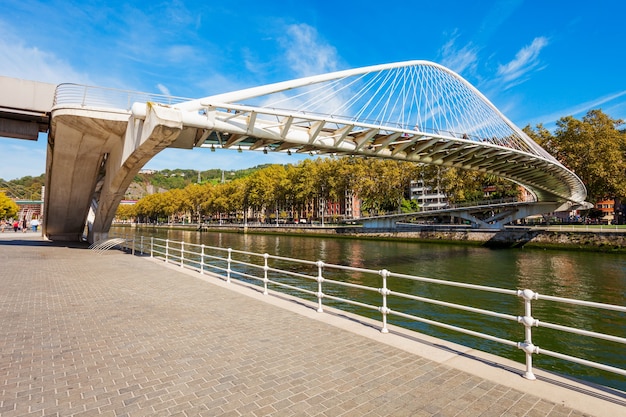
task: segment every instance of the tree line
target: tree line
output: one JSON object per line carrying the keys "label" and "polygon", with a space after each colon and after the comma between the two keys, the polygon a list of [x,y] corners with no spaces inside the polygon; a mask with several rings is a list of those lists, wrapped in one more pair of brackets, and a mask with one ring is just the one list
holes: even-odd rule
{"label": "tree line", "polygon": [[163,193],[146,196],[133,205],[121,205],[118,210],[118,219],[125,220],[135,218],[142,222],[171,221],[174,216],[186,215],[191,222],[198,222],[204,219],[218,219],[264,221],[281,219],[288,220],[318,220],[326,213],[318,207],[325,202],[341,202],[348,195],[359,196],[362,214],[369,215],[403,211],[417,211],[418,207],[410,199],[408,191],[411,181],[419,179],[426,185],[447,195],[450,202],[476,201],[483,199],[483,188],[486,183],[496,186],[492,197],[497,198],[517,195],[518,187],[513,183],[480,173],[458,170],[453,168],[445,169],[400,161],[353,157],[308,159],[293,165],[270,165],[256,171],[247,176],[221,183],[210,182],[190,184],[181,189],[173,189]]}

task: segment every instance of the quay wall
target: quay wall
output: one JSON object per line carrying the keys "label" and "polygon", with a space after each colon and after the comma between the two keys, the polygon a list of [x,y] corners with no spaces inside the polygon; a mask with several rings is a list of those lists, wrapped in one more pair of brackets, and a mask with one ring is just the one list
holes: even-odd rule
{"label": "quay wall", "polygon": [[502,231],[496,231],[481,229],[430,227],[392,230],[388,229],[366,229],[359,227],[276,227],[260,226],[217,227],[203,227],[202,230],[263,234],[270,233],[277,233],[289,235],[309,235],[386,240],[399,240],[450,243],[461,243],[481,246],[505,248],[525,247],[585,250],[615,252],[626,252],[626,229],[609,231],[596,229],[582,230],[560,230],[533,228],[523,229],[509,229]]}

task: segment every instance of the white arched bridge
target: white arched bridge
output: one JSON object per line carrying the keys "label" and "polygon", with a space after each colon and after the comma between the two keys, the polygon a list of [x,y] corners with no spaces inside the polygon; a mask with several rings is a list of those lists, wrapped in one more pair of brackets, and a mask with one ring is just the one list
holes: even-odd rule
{"label": "white arched bridge", "polygon": [[191,148],[202,147],[271,152],[348,155],[387,158],[479,171],[496,175],[521,184],[534,194],[544,211],[584,204],[586,190],[580,179],[551,156],[509,120],[475,88],[457,74],[435,63],[424,61],[411,61],[341,71],[191,100],[70,84],[58,85],[52,110],[48,149],[45,233],[50,239],[65,240],[81,239],[86,221],[90,224],[89,241],[106,237],[118,205],[137,172],[154,156],[166,147]]}

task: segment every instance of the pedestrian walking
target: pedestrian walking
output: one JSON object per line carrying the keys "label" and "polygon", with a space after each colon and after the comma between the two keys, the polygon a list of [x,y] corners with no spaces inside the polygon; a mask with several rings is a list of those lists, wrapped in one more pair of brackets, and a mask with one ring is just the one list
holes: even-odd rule
{"label": "pedestrian walking", "polygon": [[17,232],[19,228],[19,221],[17,220],[16,219],[13,223],[14,232]]}
{"label": "pedestrian walking", "polygon": [[25,216],[22,220],[22,232],[25,233],[26,233],[27,229],[27,221]]}

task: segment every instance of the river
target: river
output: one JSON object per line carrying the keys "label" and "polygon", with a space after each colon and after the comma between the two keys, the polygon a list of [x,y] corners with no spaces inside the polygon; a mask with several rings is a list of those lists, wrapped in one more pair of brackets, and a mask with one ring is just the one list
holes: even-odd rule
{"label": "river", "polygon": [[[206,233],[168,229],[136,228],[137,234],[187,242],[275,255],[376,270],[385,269],[393,272],[509,289],[529,289],[542,294],[625,306],[626,295],[626,256],[619,254],[559,250],[517,249],[496,250],[473,246],[396,241],[382,241],[309,236],[288,236],[276,234]],[[626,338],[626,317],[624,313],[554,303],[540,300],[533,302],[533,317],[545,321]],[[538,347],[626,369],[625,345],[538,328],[533,330],[533,341]],[[522,301],[509,296],[412,283],[413,288],[392,288],[397,291],[411,292],[455,303],[464,304],[514,315],[523,315]],[[488,333],[514,341],[523,341],[523,326],[517,323],[500,321],[420,303],[413,314]],[[410,321],[390,318],[389,322],[464,345],[494,353],[523,363],[523,352],[508,346]],[[534,355],[534,366],[626,391],[626,377],[567,362],[544,355]],[[379,320],[381,315],[351,307],[353,311]],[[112,228],[113,233],[128,233],[130,229]],[[358,279],[348,273],[340,279]],[[368,282],[364,284],[378,287],[377,283]]]}

